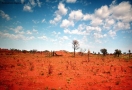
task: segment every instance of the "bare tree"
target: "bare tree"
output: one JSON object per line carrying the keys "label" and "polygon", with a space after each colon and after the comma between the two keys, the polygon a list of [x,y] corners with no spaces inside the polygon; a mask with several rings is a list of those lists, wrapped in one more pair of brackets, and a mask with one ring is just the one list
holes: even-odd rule
{"label": "bare tree", "polygon": [[128,50],[129,54],[129,60],[131,55],[131,50]]}
{"label": "bare tree", "polygon": [[83,49],[81,48],[79,53],[82,57],[84,53],[85,53],[86,49]]}
{"label": "bare tree", "polygon": [[74,54],[74,58],[75,56],[75,50],[79,49],[79,42],[77,40],[73,40],[72,45],[73,43]]}
{"label": "bare tree", "polygon": [[88,50],[88,51],[88,63],[90,60],[89,61],[90,50]]}

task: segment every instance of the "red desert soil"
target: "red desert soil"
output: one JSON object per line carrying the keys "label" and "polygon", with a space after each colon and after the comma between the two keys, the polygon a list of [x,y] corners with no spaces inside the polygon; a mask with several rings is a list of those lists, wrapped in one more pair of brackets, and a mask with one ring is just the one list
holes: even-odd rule
{"label": "red desert soil", "polygon": [[112,56],[108,56],[104,57],[96,55],[90,55],[90,62],[87,62],[87,56],[76,56],[75,58],[67,55],[65,56],[45,57],[44,54],[30,54],[18,53],[20,54],[10,55],[0,55],[0,90],[132,90],[132,59],[116,58]]}

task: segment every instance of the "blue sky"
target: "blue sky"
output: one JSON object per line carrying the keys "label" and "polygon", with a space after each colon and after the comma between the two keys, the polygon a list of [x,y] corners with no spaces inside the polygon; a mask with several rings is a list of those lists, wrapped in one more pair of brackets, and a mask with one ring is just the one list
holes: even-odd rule
{"label": "blue sky", "polygon": [[77,40],[79,41],[80,47],[80,48],[90,50],[91,52],[96,51],[94,52],[99,52],[101,48],[106,48],[109,53],[113,53],[115,49],[121,49],[123,53],[124,52],[128,52],[129,49],[132,50],[132,39],[131,41],[132,35],[132,2],[128,0],[92,0],[16,0],[12,1],[8,0],[0,0],[0,47],[3,48],[14,48],[22,50],[24,49],[28,50],[37,49],[38,51],[45,50],[62,50],[73,51],[72,45],[72,41],[76,39]]}

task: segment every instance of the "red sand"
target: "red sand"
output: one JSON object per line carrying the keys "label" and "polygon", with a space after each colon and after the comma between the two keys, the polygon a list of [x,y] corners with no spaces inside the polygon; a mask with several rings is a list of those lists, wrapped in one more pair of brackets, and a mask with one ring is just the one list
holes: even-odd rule
{"label": "red sand", "polygon": [[58,56],[52,57],[45,57],[44,55],[40,54],[26,54],[18,53],[20,54],[12,55],[0,55],[0,90],[132,90],[132,58],[131,60],[127,60],[120,58],[115,58],[112,56],[108,56],[104,57],[91,55],[90,58],[90,62],[87,62],[87,56],[80,56],[74,57],[76,58],[66,55],[68,56],[64,56],[56,57]]}

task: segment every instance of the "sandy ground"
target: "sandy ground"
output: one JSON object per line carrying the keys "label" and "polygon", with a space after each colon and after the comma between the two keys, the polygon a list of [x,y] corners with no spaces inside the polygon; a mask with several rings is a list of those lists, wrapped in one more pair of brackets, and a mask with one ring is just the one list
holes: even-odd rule
{"label": "sandy ground", "polygon": [[23,54],[7,55],[0,55],[0,90],[132,90],[132,59],[116,58],[112,56],[108,56],[104,57],[96,55],[90,55],[90,60],[91,61],[87,62],[87,56],[76,56],[75,58],[70,56],[71,55],[64,56],[46,57],[42,54],[25,54],[21,53]]}

